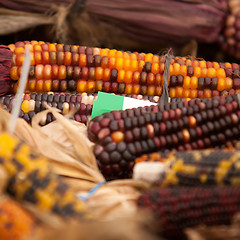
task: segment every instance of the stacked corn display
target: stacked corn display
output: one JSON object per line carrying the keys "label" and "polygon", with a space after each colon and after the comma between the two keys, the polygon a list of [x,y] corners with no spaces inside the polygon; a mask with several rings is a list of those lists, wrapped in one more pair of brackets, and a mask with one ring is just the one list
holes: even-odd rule
{"label": "stacked corn display", "polygon": [[[162,95],[163,75],[165,68],[165,57],[157,55],[143,53],[118,51],[114,49],[93,48],[89,47],[74,45],[65,45],[61,44],[32,41],[26,41],[8,45],[13,54],[12,61],[12,66],[10,72],[11,79],[15,82],[14,89],[16,91],[21,72],[21,68],[24,58],[24,54],[26,45],[31,49],[31,67],[27,87],[27,91],[32,92],[47,92],[51,91],[58,92],[83,92],[94,93],[100,91],[122,94],[137,94],[155,96]],[[170,97],[190,98],[208,98],[215,96],[223,95],[227,93],[234,94],[240,91],[239,64],[236,64],[211,62],[202,60],[195,60],[182,57],[176,57],[170,61],[169,76],[169,93]]]}
{"label": "stacked corn display", "polygon": [[27,145],[6,133],[2,133],[0,136],[0,164],[6,171],[9,177],[6,188],[6,192],[14,199],[21,202],[25,201],[34,205],[42,211],[59,215],[64,218],[77,217],[81,217],[84,215],[85,209],[81,201],[77,199],[75,195],[63,180],[52,172],[46,159],[38,155]]}
{"label": "stacked corn display", "polygon": [[208,99],[192,99],[188,101],[173,102],[169,104],[143,107],[121,111],[114,111],[100,115],[92,120],[88,126],[88,135],[90,140],[96,142],[94,152],[101,170],[106,177],[125,177],[131,175],[131,170],[135,164],[134,159],[143,154],[153,152],[157,150],[161,151],[172,150],[183,151],[215,147],[219,148],[226,147],[228,143],[234,145],[240,136],[239,129],[239,121],[240,115],[238,95],[223,97],[215,97]]}

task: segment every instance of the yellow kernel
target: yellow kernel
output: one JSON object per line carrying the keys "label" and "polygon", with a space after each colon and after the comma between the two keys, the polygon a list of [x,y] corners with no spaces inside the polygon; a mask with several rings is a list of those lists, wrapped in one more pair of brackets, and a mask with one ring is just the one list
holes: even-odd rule
{"label": "yellow kernel", "polygon": [[29,111],[29,101],[27,100],[25,100],[22,102],[21,109],[24,113],[28,113]]}
{"label": "yellow kernel", "polygon": [[172,184],[177,185],[179,181],[176,175],[176,172],[174,171],[169,171],[166,177],[166,181],[168,184]]}
{"label": "yellow kernel", "polygon": [[205,183],[207,180],[207,174],[202,174],[201,173],[200,178],[201,183]]}

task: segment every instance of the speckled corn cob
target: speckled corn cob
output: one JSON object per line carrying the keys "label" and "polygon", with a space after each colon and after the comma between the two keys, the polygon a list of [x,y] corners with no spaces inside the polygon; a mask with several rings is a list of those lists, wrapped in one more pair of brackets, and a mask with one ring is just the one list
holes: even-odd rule
{"label": "speckled corn cob", "polygon": [[[31,53],[31,67],[27,89],[31,92],[66,91],[75,92],[96,92],[101,91],[122,94],[160,95],[162,94],[163,78],[165,67],[165,57],[149,53],[125,52],[112,49],[94,48],[82,46],[40,42],[34,41],[27,41],[9,45],[9,47],[13,53],[13,59],[10,74],[13,81],[17,82],[20,76],[26,44],[30,49]],[[225,63],[212,62],[201,60],[196,60],[184,57],[176,57],[171,60],[169,70],[169,93],[170,97],[196,98],[208,98],[212,96],[219,96],[225,91],[233,91],[238,93],[240,90],[239,65],[235,63],[231,64],[227,62]],[[15,93],[18,85],[16,82],[14,89]]]}
{"label": "speckled corn cob", "polygon": [[136,163],[152,161],[157,162],[163,162],[167,165],[167,169],[160,174],[159,181],[157,181],[156,185],[163,187],[178,185],[181,186],[192,186],[203,185],[207,186],[212,185],[229,185],[240,186],[240,152],[235,150],[204,150],[200,151],[172,152],[168,154],[154,153],[150,154],[146,154],[135,160]]}
{"label": "speckled corn cob", "polygon": [[228,187],[190,187],[186,188],[180,187],[161,189],[155,189],[147,192],[140,196],[138,200],[138,204],[140,208],[143,208],[151,212],[156,218],[157,231],[161,233],[166,239],[185,239],[182,230],[187,227],[192,227],[198,225],[205,224],[209,226],[214,225],[230,224],[231,221],[234,214],[240,211],[240,187],[226,186]]}
{"label": "speckled corn cob", "polygon": [[49,165],[46,159],[34,153],[30,147],[17,139],[3,132],[0,136],[0,163],[7,172],[9,176],[9,179],[6,190],[8,194],[18,201],[25,201],[33,204],[41,210],[47,212],[55,213],[65,218],[70,217],[75,217],[83,215],[84,211],[84,207],[80,200],[78,200],[69,187],[60,177],[52,173]]}
{"label": "speckled corn cob", "polygon": [[[90,94],[84,93],[57,93],[50,92],[46,93],[40,93],[24,94],[23,101],[21,105],[20,117],[24,119],[29,123],[30,123],[35,114],[41,111],[45,110],[44,102],[46,102],[49,106],[54,107],[59,109],[63,115],[67,114],[71,109],[75,108],[79,109],[72,118],[76,121],[87,124],[90,118],[92,111],[92,106],[94,101],[97,97],[97,93]],[[13,105],[14,95],[6,95],[1,97],[0,98],[0,102],[7,111],[11,112]],[[120,94],[123,96],[135,98],[141,100],[151,101],[152,102],[159,103],[160,99],[159,96],[128,95]],[[42,125],[48,124],[54,120],[53,114],[48,113],[46,118],[42,119],[41,124]],[[175,101],[176,99],[172,100]],[[176,100],[180,101],[179,99]]]}

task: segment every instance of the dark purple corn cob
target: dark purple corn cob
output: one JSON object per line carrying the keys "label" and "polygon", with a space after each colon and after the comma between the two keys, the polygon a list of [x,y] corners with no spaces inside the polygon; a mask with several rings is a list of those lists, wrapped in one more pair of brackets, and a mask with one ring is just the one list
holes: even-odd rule
{"label": "dark purple corn cob", "polygon": [[113,111],[94,118],[89,124],[88,129],[88,135],[90,139],[96,143],[94,151],[96,157],[100,168],[107,178],[126,177],[130,176],[134,163],[135,158],[144,154],[156,151],[164,151],[173,150],[184,151],[214,147],[218,148],[225,147],[229,143],[235,144],[240,137],[239,126],[240,113],[238,99],[237,95],[224,97],[222,96],[203,100],[197,99],[186,101],[173,102],[162,106],[155,106],[143,107],[121,111]]}
{"label": "dark purple corn cob", "polygon": [[240,211],[240,188],[229,186],[227,187],[185,187],[187,188],[180,187],[161,189],[157,189],[149,191],[140,196],[138,200],[138,206],[142,209],[150,211],[156,218],[157,231],[168,239],[179,239],[184,238],[183,229],[187,227],[191,227],[203,224],[210,226],[215,225],[230,224],[233,216]]}

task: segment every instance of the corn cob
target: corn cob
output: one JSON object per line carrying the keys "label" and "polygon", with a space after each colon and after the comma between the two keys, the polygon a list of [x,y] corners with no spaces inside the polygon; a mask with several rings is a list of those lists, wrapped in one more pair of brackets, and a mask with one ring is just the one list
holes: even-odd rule
{"label": "corn cob", "polygon": [[1,200],[0,205],[0,239],[13,240],[22,240],[27,238],[25,237],[30,237],[34,232],[36,228],[36,220],[25,210],[15,202],[9,199],[3,199],[5,200]]}
{"label": "corn cob", "polygon": [[231,224],[230,223],[234,214],[240,211],[240,204],[239,200],[240,194],[240,187],[226,186],[228,187],[180,187],[161,189],[150,190],[139,197],[138,202],[139,207],[151,211],[156,218],[158,228],[158,232],[168,239],[180,239],[183,237],[185,240],[182,230],[187,227],[191,227],[202,224],[211,225]]}
{"label": "corn cob", "polygon": [[65,218],[84,215],[84,207],[80,200],[78,200],[69,187],[60,177],[52,173],[46,159],[38,155],[27,145],[17,139],[3,132],[0,136],[0,154],[1,164],[8,174],[9,178],[6,189],[7,193],[18,201],[25,201],[33,204],[44,212],[51,212]]}
{"label": "corn cob", "polygon": [[231,150],[221,150],[217,151],[211,150],[206,150],[202,151],[175,152],[171,152],[165,155],[158,152],[150,154],[146,154],[135,160],[136,163],[152,161],[157,162],[164,162],[167,167],[160,175],[159,179],[156,183],[156,185],[163,187],[178,185],[181,186],[192,186],[203,185],[207,186],[214,185],[229,185],[240,186],[240,174],[239,170],[240,162],[240,152]]}
{"label": "corn cob", "polygon": [[240,13],[239,15],[240,10],[240,6],[239,1],[233,0],[229,0],[228,3],[229,9],[229,13],[225,21],[225,25],[221,35],[219,36],[219,40],[222,50],[226,52],[230,55],[239,59],[240,57]]}
{"label": "corn cob", "polygon": [[[63,115],[67,114],[71,109],[75,108],[79,108],[79,112],[78,110],[73,117],[74,120],[82,123],[87,124],[90,118],[92,111],[92,106],[95,99],[97,99],[97,93],[89,93],[91,94],[83,93],[76,93],[78,94],[72,93],[73,94],[67,93],[56,93],[50,92],[46,93],[40,93],[24,94],[23,99],[21,106],[20,117],[24,119],[30,124],[35,114],[41,111],[45,110],[44,102],[45,104],[45,101],[48,105],[59,109]],[[0,103],[5,107],[7,111],[11,112],[13,105],[14,95],[5,95],[0,98]],[[128,95],[122,94],[123,96],[130,97],[143,100],[159,103],[160,99],[159,96],[152,96],[132,95]],[[41,125],[44,125],[54,121],[54,116],[49,112],[46,117],[41,120]]]}
{"label": "corn cob", "polygon": [[238,95],[224,97],[216,97],[209,99],[192,99],[189,101],[152,106],[133,109],[129,109],[124,111],[113,111],[94,118],[88,125],[88,135],[90,140],[96,142],[94,152],[100,167],[104,175],[113,177],[120,176],[128,176],[134,165],[135,158],[145,153],[150,153],[155,151],[172,150],[185,151],[183,150],[202,149],[212,147],[225,147],[229,141],[234,145],[239,137],[239,119],[240,115]]}
{"label": "corn cob", "polygon": [[[24,58],[24,51],[26,45],[30,47],[31,53],[31,68],[27,88],[29,92],[58,91],[96,92],[100,91],[111,92],[121,94],[130,94],[155,95],[160,96],[162,92],[163,78],[165,57],[161,56],[134,52],[134,53],[119,51],[112,49],[91,48],[82,46],[51,43],[33,41],[31,42],[20,42],[8,46],[13,51],[13,57],[12,66],[10,71],[11,79],[16,82],[20,76],[22,63]],[[226,91],[235,91],[237,94],[240,90],[239,65],[237,64],[210,62],[188,59],[184,57],[175,57],[171,62],[169,69],[169,94],[171,97],[200,98],[207,98],[220,95]],[[14,88],[16,92],[18,83],[16,83]]]}

